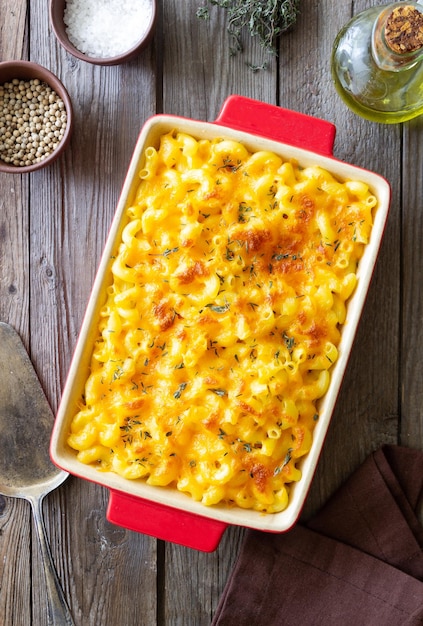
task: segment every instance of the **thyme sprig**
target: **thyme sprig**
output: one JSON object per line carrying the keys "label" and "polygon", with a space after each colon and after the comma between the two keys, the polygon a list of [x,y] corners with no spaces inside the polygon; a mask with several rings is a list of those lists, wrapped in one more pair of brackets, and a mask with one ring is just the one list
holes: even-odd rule
{"label": "thyme sprig", "polygon": [[209,19],[209,5],[215,5],[228,11],[228,23],[227,30],[231,39],[230,51],[232,55],[243,51],[242,38],[242,31],[246,27],[252,37],[257,37],[261,45],[267,52],[276,54],[277,50],[276,43],[278,36],[290,29],[295,24],[299,11],[299,0],[205,0],[205,4],[197,9],[197,17],[204,19]]}

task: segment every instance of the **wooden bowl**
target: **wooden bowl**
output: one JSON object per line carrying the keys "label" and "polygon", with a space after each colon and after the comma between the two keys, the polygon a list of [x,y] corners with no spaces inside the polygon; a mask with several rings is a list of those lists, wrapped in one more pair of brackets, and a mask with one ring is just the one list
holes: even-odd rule
{"label": "wooden bowl", "polygon": [[8,61],[0,63],[0,86],[17,79],[20,81],[28,81],[33,79],[37,79],[46,84],[55,92],[64,103],[67,116],[66,126],[62,137],[57,147],[51,152],[41,161],[32,163],[31,165],[14,165],[3,160],[0,152],[0,172],[21,174],[35,171],[45,167],[53,162],[63,153],[69,142],[73,126],[73,113],[71,101],[68,93],[66,89],[59,79],[54,74],[44,67],[34,62],[15,60],[17,61]]}
{"label": "wooden bowl", "polygon": [[105,56],[94,56],[82,51],[72,42],[68,33],[68,27],[65,23],[64,19],[67,0],[50,0],[49,9],[51,26],[60,44],[71,54],[78,59],[97,65],[109,66],[123,63],[132,59],[138,55],[148,44],[153,36],[156,22],[156,0],[149,0],[150,10],[146,17],[146,22],[140,30],[140,37],[136,44],[117,56],[103,57]]}

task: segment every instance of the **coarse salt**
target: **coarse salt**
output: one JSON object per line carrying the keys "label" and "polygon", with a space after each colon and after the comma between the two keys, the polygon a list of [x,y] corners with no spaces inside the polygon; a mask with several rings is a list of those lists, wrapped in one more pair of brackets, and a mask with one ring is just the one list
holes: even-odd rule
{"label": "coarse salt", "polygon": [[151,0],[67,0],[64,13],[64,22],[66,26],[66,31],[70,41],[79,51],[93,58],[110,58],[118,56],[132,49],[142,39],[150,24],[153,9]]}

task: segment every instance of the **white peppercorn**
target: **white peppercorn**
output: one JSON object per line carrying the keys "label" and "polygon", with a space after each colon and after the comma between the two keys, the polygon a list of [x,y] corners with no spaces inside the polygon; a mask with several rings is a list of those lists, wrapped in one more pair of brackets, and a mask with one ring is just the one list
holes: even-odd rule
{"label": "white peppercorn", "polygon": [[55,91],[47,84],[37,79],[32,79],[28,81],[14,79],[0,86],[0,159],[6,163],[21,167],[35,164],[43,160],[53,152],[58,146],[65,133],[67,122],[67,116],[64,103]]}

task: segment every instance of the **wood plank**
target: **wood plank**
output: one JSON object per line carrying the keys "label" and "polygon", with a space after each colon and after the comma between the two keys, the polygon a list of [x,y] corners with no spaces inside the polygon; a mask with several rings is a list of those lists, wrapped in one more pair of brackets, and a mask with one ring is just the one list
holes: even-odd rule
{"label": "wood plank", "polygon": [[235,563],[244,534],[244,530],[234,527],[228,527],[216,551],[212,553],[203,553],[172,544],[166,544],[165,551],[166,558],[164,576],[165,588],[164,623],[173,626],[184,626],[188,625],[203,626],[209,625],[218,603],[229,573]]}
{"label": "wood plank", "polygon": [[17,0],[13,3],[5,2],[0,3],[0,57],[2,61],[17,60],[23,60],[27,58],[27,53],[28,49],[26,33],[27,29],[27,0]]}
{"label": "wood plank", "polygon": [[[275,103],[276,93],[276,77],[273,71],[276,65],[276,59],[263,54],[261,47],[247,35],[244,39],[244,53],[231,57],[229,50],[230,41],[227,31],[226,12],[218,7],[210,7],[210,19],[206,21],[198,19],[195,12],[201,4],[201,0],[192,0],[182,3],[177,0],[172,0],[164,4],[163,26],[164,30],[163,39],[166,44],[164,50],[163,85],[163,106],[165,112],[205,121],[214,121],[227,97],[232,94],[258,98],[270,103]],[[248,65],[262,65],[265,60],[269,62],[269,70],[253,72]]]}
{"label": "wood plank", "polygon": [[401,345],[399,355],[399,361],[402,375],[400,392],[401,396],[401,410],[399,431],[401,444],[407,446],[419,449],[423,448],[423,336],[422,332],[423,306],[421,295],[421,287],[423,268],[422,232],[423,224],[423,182],[421,173],[423,169],[423,130],[421,118],[406,124],[404,130],[403,161],[398,164],[403,179],[401,204],[403,223],[401,266],[402,298],[402,311]]}
{"label": "wood plank", "polygon": [[[4,174],[0,174],[0,320],[11,324],[20,334],[24,343],[28,348],[28,320],[29,298],[28,255],[28,185],[25,177]],[[15,626],[24,626],[30,622],[31,584],[28,565],[31,560],[31,512],[28,504],[20,500],[0,496],[0,614],[5,623]],[[26,0],[17,0],[12,7],[7,3],[0,3],[0,59],[5,60],[25,58],[27,48],[25,36],[27,26],[26,15]],[[10,37],[10,32],[14,32],[14,37]]]}
{"label": "wood plank", "polygon": [[[1,173],[0,178],[0,314],[0,319],[14,324],[15,328],[22,333],[24,342],[28,345],[27,326],[27,316],[29,302],[27,266],[28,262],[28,186],[25,177]],[[12,6],[7,3],[0,3],[0,59],[5,60],[18,60],[25,59],[27,55],[27,29],[26,0],[17,0]],[[9,33],[14,33],[12,38]]]}
{"label": "wood plank", "polygon": [[28,565],[31,559],[30,528],[30,514],[29,505],[24,501],[5,497],[0,495],[0,613],[5,624],[12,626],[25,626],[31,623],[31,612],[30,608],[32,588],[30,578],[28,574]]}

